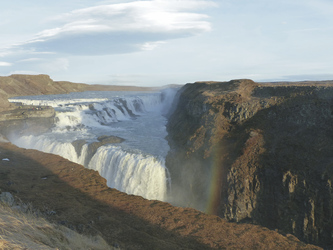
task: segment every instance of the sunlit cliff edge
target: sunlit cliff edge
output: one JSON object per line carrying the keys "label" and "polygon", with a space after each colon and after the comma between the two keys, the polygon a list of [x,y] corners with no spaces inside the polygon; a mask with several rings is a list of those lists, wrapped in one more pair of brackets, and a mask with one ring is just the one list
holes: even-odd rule
{"label": "sunlit cliff edge", "polygon": [[[90,170],[55,155],[19,148],[7,142],[0,143],[0,159],[9,159],[0,161],[0,192],[10,192],[18,200],[31,204],[42,212],[48,221],[66,226],[84,234],[101,235],[110,246],[123,249],[317,249],[321,248],[300,241],[289,233],[298,234],[275,224],[263,225],[275,229],[280,229],[285,235],[261,226],[244,223],[227,222],[227,220],[249,222],[260,224],[275,210],[266,199],[271,196],[270,189],[275,195],[281,188],[287,200],[278,211],[283,219],[281,223],[288,229],[290,222],[296,229],[300,227],[295,218],[303,210],[292,203],[299,200],[298,191],[310,200],[316,198],[306,193],[316,191],[312,187],[302,188],[301,184],[314,185],[306,179],[308,170],[310,175],[314,175],[310,166],[304,170],[298,161],[303,155],[297,156],[290,164],[288,158],[279,165],[296,165],[295,169],[265,180],[266,168],[269,175],[271,170],[260,161],[267,151],[275,132],[287,120],[298,121],[302,124],[308,120],[302,115],[284,119],[293,113],[293,108],[281,118],[281,124],[273,125],[275,120],[279,121],[279,116],[273,112],[273,118],[266,121],[267,114],[260,111],[270,107],[278,113],[280,106],[295,98],[301,110],[308,94],[299,100],[292,88],[277,94],[267,86],[261,86],[249,80],[224,83],[198,83],[185,85],[179,92],[180,98],[171,115],[168,127],[171,150],[167,160],[173,179],[173,191],[178,185],[189,189],[189,198],[183,206],[189,205],[204,210],[198,203],[207,204],[209,213],[215,213],[225,218],[206,214],[192,208],[176,207],[164,202],[147,200],[141,197],[126,194],[107,187],[106,182],[96,171]],[[0,78],[0,89],[4,113],[18,108],[7,103],[7,97],[23,95],[55,94],[91,90],[126,90],[119,87],[92,86],[62,82],[54,82],[47,75],[33,76],[14,75]],[[332,209],[331,200],[327,206],[321,205],[321,211],[314,211],[315,203],[308,203],[306,212],[302,213],[303,225],[307,214],[306,228],[317,224],[312,218],[322,211],[324,215]],[[288,131],[295,127],[291,125],[281,135],[281,140],[288,140],[286,145],[293,144],[293,139]],[[193,171],[191,184],[187,178],[181,180],[174,175],[188,171]],[[324,90],[321,95],[325,98],[316,105],[325,108],[331,99]],[[208,191],[207,182],[212,176],[217,177],[214,192]],[[326,188],[332,175],[326,169],[325,176],[315,182],[325,182]],[[276,138],[274,152],[279,152],[286,146]],[[52,112],[43,110],[42,119],[53,118]],[[282,185],[269,187],[272,179],[280,184],[278,177],[282,177]],[[215,166],[218,174],[203,178],[211,173],[211,166]],[[328,150],[324,148],[325,164],[329,163]],[[262,132],[269,125],[277,129],[266,133]],[[206,197],[212,193],[215,194],[210,205]],[[323,244],[321,242],[298,235],[305,240]],[[293,154],[285,148],[282,159],[286,155]],[[312,124],[316,117],[306,126],[314,129]],[[185,160],[193,163],[191,167],[185,164]],[[331,145],[331,141],[327,141],[321,146]],[[35,123],[25,123],[29,128]],[[327,226],[316,231],[326,231]],[[260,113],[259,121],[253,120]],[[274,166],[275,159],[268,162]],[[31,118],[23,115],[22,120]],[[332,190],[330,185],[325,194]],[[252,127],[246,127],[247,120]],[[303,93],[307,93],[310,89],[304,89]],[[321,130],[328,125],[322,124]],[[333,117],[325,111],[326,116]],[[226,199],[233,201],[227,204]],[[307,150],[302,154],[310,154]],[[331,220],[332,216],[324,220]]]}

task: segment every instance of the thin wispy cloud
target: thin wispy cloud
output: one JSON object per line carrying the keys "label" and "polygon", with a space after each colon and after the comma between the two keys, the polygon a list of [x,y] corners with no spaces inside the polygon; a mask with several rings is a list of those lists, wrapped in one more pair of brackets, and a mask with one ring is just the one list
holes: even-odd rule
{"label": "thin wispy cloud", "polygon": [[157,0],[153,1],[136,1],[127,3],[103,5],[80,9],[62,15],[54,18],[54,20],[62,24],[52,29],[43,30],[30,40],[22,43],[20,47],[26,49],[30,49],[37,52],[52,52],[65,53],[77,55],[104,55],[109,54],[128,53],[147,49],[152,49],[167,40],[191,36],[203,33],[211,30],[211,25],[207,15],[193,12],[193,11],[207,7],[215,6],[214,2],[206,1],[173,1]]}
{"label": "thin wispy cloud", "polygon": [[12,65],[12,63],[6,62],[4,62],[0,61],[0,67],[7,67]]}
{"label": "thin wispy cloud", "polygon": [[[0,75],[16,72],[31,72],[49,74],[55,79],[90,83],[103,82],[121,83],[137,81],[138,85],[181,83],[207,79],[228,80],[236,78],[271,79],[279,79],[287,76],[312,74],[319,78],[331,72],[333,67],[332,33],[333,21],[333,2],[329,0],[299,0],[289,1],[239,0],[235,1],[225,0],[216,1],[212,0],[88,0],[81,1],[71,0],[46,1],[32,0],[28,2],[21,1],[20,9],[14,1],[4,1],[0,10],[0,27],[2,38],[0,42]],[[122,75],[115,78],[109,75]]]}

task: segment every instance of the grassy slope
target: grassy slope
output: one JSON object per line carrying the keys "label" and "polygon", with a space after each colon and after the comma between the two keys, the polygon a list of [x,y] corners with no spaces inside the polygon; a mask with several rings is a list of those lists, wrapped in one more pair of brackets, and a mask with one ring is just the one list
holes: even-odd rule
{"label": "grassy slope", "polygon": [[37,217],[31,212],[24,213],[0,203],[0,249],[69,249],[113,249],[100,237],[91,237],[83,236],[74,231],[63,226],[52,224],[41,217]]}

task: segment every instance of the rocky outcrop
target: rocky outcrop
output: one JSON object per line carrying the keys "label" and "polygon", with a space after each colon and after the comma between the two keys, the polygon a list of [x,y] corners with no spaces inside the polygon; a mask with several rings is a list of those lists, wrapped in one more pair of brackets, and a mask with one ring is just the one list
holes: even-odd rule
{"label": "rocky outcrop", "polygon": [[100,147],[109,144],[114,144],[123,142],[125,139],[115,136],[110,135],[112,136],[102,135],[104,136],[100,136],[96,139],[99,141],[95,142],[91,142],[89,143],[85,140],[81,139],[71,142],[74,147],[78,156],[80,156],[82,151],[82,147],[86,144],[88,144],[88,147],[86,157],[84,163],[85,166],[87,166],[89,162],[98,149]]}
{"label": "rocky outcrop", "polygon": [[13,206],[14,202],[15,202],[14,198],[11,193],[7,192],[1,192],[0,195],[0,203],[3,203],[9,206]]}
{"label": "rocky outcrop", "polygon": [[38,135],[47,131],[53,126],[54,122],[55,112],[53,108],[44,106],[43,107],[33,106],[16,106],[16,109],[0,112],[0,134],[9,137],[14,135],[18,135],[20,136],[28,134]]}
{"label": "rocky outcrop", "polygon": [[250,80],[234,80],[229,82],[202,82],[185,85],[182,90],[177,107],[171,116],[167,127],[169,134],[168,138],[171,149],[167,157],[166,164],[171,174],[172,184],[172,196],[176,204],[193,207],[218,215],[231,221],[256,223],[286,233],[290,233],[305,241],[325,246],[333,246],[333,198],[332,194],[333,164],[332,152],[333,148],[333,83],[309,83],[281,85],[267,84],[257,84]]}

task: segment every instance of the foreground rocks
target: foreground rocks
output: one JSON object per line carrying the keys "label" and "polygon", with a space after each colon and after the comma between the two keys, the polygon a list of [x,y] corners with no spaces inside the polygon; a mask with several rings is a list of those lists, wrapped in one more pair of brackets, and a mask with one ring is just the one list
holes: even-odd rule
{"label": "foreground rocks", "polygon": [[163,202],[146,200],[141,197],[126,194],[107,187],[106,180],[99,176],[96,171],[86,169],[79,165],[68,161],[58,156],[31,150],[20,149],[9,143],[0,143],[0,188],[2,192],[10,192],[16,200],[20,200],[24,203],[29,203],[46,215],[48,220],[61,224],[85,234],[100,234],[112,246],[118,246],[122,249],[209,249],[214,248],[225,249],[320,249],[317,247],[304,244],[291,235],[283,236],[275,232],[259,226],[242,224],[230,223],[214,215],[208,215],[191,208],[179,208]]}
{"label": "foreground rocks", "polygon": [[[266,84],[257,84],[250,80],[234,80],[229,82],[201,82],[186,85],[179,91],[179,102],[168,123],[169,141],[171,149],[166,162],[173,181],[173,194],[176,204],[195,207],[201,210],[218,215],[230,221],[245,222],[263,225],[271,229],[277,229],[284,233],[290,233],[305,241],[328,247],[333,246],[333,191],[332,187],[333,175],[333,162],[332,158],[333,146],[333,82],[303,83],[282,85]],[[183,194],[178,190],[184,190]]]}

